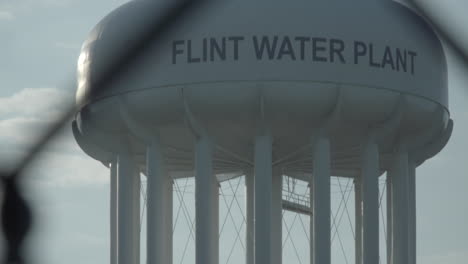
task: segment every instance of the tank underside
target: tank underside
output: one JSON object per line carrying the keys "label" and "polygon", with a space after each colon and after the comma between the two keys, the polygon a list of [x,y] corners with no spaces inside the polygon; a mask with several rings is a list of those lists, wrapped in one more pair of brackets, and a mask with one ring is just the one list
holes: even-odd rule
{"label": "tank underside", "polygon": [[435,155],[441,149],[447,140],[449,113],[444,107],[427,99],[382,88],[360,87],[352,85],[326,83],[277,81],[273,82],[254,82],[206,83],[187,86],[163,87],[130,92],[108,97],[87,105],[78,113],[75,134],[83,149],[95,158],[106,164],[119,152],[130,151],[144,174],[146,166],[145,151],[151,137],[159,136],[168,170],[174,178],[194,176],[194,146],[196,137],[202,132],[211,139],[215,147],[213,160],[214,171],[220,179],[228,179],[252,171],[254,162],[254,141],[260,130],[266,130],[273,138],[273,166],[280,169],[285,175],[307,180],[312,172],[313,146],[318,136],[324,135],[330,139],[332,176],[353,177],[359,175],[361,168],[361,148],[370,138],[374,138],[379,147],[381,172],[385,172],[391,163],[391,157],[399,144],[404,142],[418,164]]}

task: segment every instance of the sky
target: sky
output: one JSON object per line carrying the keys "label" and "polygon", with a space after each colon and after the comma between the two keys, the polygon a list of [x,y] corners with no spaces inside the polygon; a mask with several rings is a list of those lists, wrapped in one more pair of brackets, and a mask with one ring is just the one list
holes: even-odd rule
{"label": "sky", "polygon": [[[122,0],[0,0],[0,164],[8,165],[23,153],[47,124],[53,121],[64,107],[74,101],[74,85],[76,64],[81,44],[92,27],[106,14],[126,1]],[[76,144],[71,134],[71,130],[69,125],[29,169],[23,187],[35,212],[34,227],[28,246],[31,263],[50,264],[68,263],[73,264],[93,264],[109,262],[109,229],[108,225],[109,201],[109,172],[102,164],[86,156]],[[468,196],[467,157],[468,141],[465,136],[468,132],[468,68],[449,52],[449,93],[451,118],[456,122],[451,140],[441,153],[417,169],[417,228],[418,262],[428,264],[463,264],[468,258]],[[289,240],[285,246],[284,263],[306,263],[307,255],[304,251],[307,240],[299,223],[308,219],[294,220],[294,215],[288,213],[284,215],[286,225],[296,222],[290,236],[296,241],[293,247]],[[193,206],[188,202],[187,210],[182,212],[180,229],[175,235],[175,252],[180,252],[173,263],[193,263],[193,242],[189,243],[188,256],[181,262],[182,248],[189,229],[183,225],[187,218],[193,217]],[[220,242],[232,245],[238,227],[243,232],[240,221],[233,224],[228,216],[226,230]],[[220,201],[223,221],[230,202],[244,204],[231,198],[231,187],[223,184],[223,190],[227,195],[226,201]],[[468,6],[458,1],[447,1],[455,14],[466,14]],[[342,258],[338,243],[333,243],[333,264],[347,263]],[[237,242],[231,263],[241,262],[242,246]],[[193,190],[193,182],[179,182],[181,188],[187,185],[186,196]],[[229,253],[222,245],[221,263],[225,263]],[[351,241],[352,235],[343,228],[343,242]],[[233,215],[240,216],[243,210],[234,204]],[[345,249],[352,264],[352,247]],[[332,205],[336,207],[341,197],[336,196]],[[236,192],[242,200],[242,187]],[[241,182],[233,181],[234,188]],[[298,255],[293,248],[298,248]],[[142,245],[143,254],[146,248]]]}

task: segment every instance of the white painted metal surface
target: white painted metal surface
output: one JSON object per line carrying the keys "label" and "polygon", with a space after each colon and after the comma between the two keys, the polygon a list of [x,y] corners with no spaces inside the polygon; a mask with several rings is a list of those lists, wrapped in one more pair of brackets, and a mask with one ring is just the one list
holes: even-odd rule
{"label": "white painted metal surface", "polygon": [[393,254],[392,259],[394,264],[408,264],[409,259],[408,236],[408,176],[409,172],[408,163],[408,154],[405,146],[400,146],[395,154],[392,168],[388,172],[392,180],[392,195],[393,239],[393,246],[392,244]]}
{"label": "white painted metal surface", "polygon": [[283,211],[282,200],[282,192],[283,176],[280,170],[276,169],[277,170],[273,170],[272,181],[272,201],[271,230],[271,234],[272,238],[271,242],[272,250],[271,248],[272,255],[271,264],[282,264],[282,241],[283,243],[282,234],[283,220],[282,215]]}
{"label": "white painted metal surface", "polygon": [[254,235],[255,233],[254,228],[255,224],[254,197],[254,175],[250,172],[245,175],[245,191],[246,199],[245,197],[246,219],[246,264],[255,264],[254,251]]}
{"label": "white painted metal surface", "polygon": [[330,241],[331,237],[330,222],[330,210],[331,212],[330,201],[330,144],[328,138],[319,137],[314,145],[313,162],[314,167],[312,179],[313,183],[310,185],[314,187],[311,197],[313,195],[313,225],[313,232],[311,238],[313,241],[314,263],[330,264],[331,260]]}
{"label": "white painted metal surface", "polygon": [[386,186],[387,198],[386,196],[387,202],[387,215],[386,217],[387,221],[386,225],[387,229],[387,235],[386,239],[387,239],[386,243],[387,243],[386,247],[387,259],[387,264],[392,264],[393,248],[393,212],[392,203],[393,187],[391,174],[387,173]]}
{"label": "white painted metal surface", "polygon": [[147,152],[147,214],[147,245],[152,245],[151,249],[147,251],[147,264],[171,264],[172,254],[172,192],[172,183],[164,167],[164,163],[163,156],[161,152],[161,145],[158,138],[154,137],[149,146]]}
{"label": "white painted metal surface", "polygon": [[356,177],[354,181],[355,203],[355,264],[362,264],[362,256],[363,250],[362,245],[363,247],[362,240],[362,216],[363,212],[362,207],[362,188],[361,177]]}
{"label": "white painted metal surface", "polygon": [[213,172],[212,161],[212,144],[207,137],[202,137],[197,140],[196,144],[195,161],[196,159],[195,168],[196,172],[195,177],[195,198],[196,220],[196,264],[219,264],[219,247],[218,243],[219,233],[219,218],[218,214],[219,198],[218,184],[215,176]]}
{"label": "white painted metal surface", "polygon": [[408,264],[416,264],[417,257],[416,236],[417,232],[416,231],[416,166],[413,161],[409,160],[408,165],[408,244],[409,242],[408,249],[408,258],[409,256]]}
{"label": "white painted metal surface", "polygon": [[118,235],[117,239],[118,247],[118,263],[139,263],[139,226],[140,228],[139,222],[140,210],[139,206],[140,198],[140,182],[139,175],[136,175],[136,167],[131,157],[126,153],[120,153],[118,157],[118,219],[117,223],[118,229]]}
{"label": "white painted metal surface", "polygon": [[[219,193],[217,178],[227,179],[246,175],[246,264],[280,264],[282,260],[281,174],[310,182],[310,264],[331,264],[330,237],[330,179],[332,175],[355,179],[355,263],[374,264],[379,262],[379,175],[388,172],[387,193],[387,264],[416,264],[416,219],[415,168],[442,149],[450,136],[453,127],[448,110],[446,62],[442,47],[431,27],[410,10],[392,1],[360,0],[299,1],[236,0],[198,11],[190,21],[171,33],[165,42],[155,44],[143,58],[103,92],[93,86],[94,77],[145,26],[146,16],[154,16],[154,7],[165,5],[167,1],[131,1],[109,15],[95,27],[83,45],[78,64],[78,112],[72,128],[77,142],[86,153],[105,164],[111,163],[111,263],[139,264],[139,171],[148,176],[147,264],[172,263],[172,178],[195,177],[196,237],[196,264],[219,264]],[[400,147],[395,151],[397,142],[407,142]]]}
{"label": "white painted metal surface", "polygon": [[309,201],[311,212],[309,220],[309,229],[310,235],[309,233],[310,241],[309,249],[310,259],[310,264],[314,264],[315,262],[315,249],[314,228],[315,227],[314,220],[315,219],[314,214],[314,203],[315,205],[313,191],[314,193],[314,182],[313,175],[312,173],[309,179],[309,190],[310,194],[309,197],[310,203]]}
{"label": "white painted metal surface", "polygon": [[379,262],[379,194],[378,177],[380,173],[379,162],[379,155],[378,146],[370,135],[370,139],[365,143],[363,147],[361,179],[362,211],[362,264],[374,264]]}
{"label": "white painted metal surface", "polygon": [[254,229],[255,235],[255,263],[272,263],[272,241],[273,237],[271,232],[273,219],[272,218],[272,146],[271,136],[266,131],[257,136],[255,140],[255,153],[254,176],[254,197],[255,205],[254,209],[255,213],[255,225]]}
{"label": "white painted metal surface", "polygon": [[118,163],[115,157],[110,164],[110,198],[109,202],[110,206],[110,218],[109,216],[110,224],[110,264],[117,264],[117,255],[118,249],[117,238],[118,232],[117,221],[118,217],[117,210],[117,206],[118,196],[117,198],[118,190],[117,180],[118,173],[117,169]]}

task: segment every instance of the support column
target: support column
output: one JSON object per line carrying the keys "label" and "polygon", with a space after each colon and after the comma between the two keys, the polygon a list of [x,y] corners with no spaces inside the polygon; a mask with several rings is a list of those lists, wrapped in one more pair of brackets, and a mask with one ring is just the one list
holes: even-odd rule
{"label": "support column", "polygon": [[117,173],[118,185],[118,218],[117,222],[118,230],[118,247],[118,263],[139,263],[139,243],[140,225],[139,220],[140,210],[139,206],[140,196],[140,179],[135,164],[130,155],[125,153],[118,156],[118,169]]}
{"label": "support column", "polygon": [[272,221],[272,227],[271,231],[272,239],[272,246],[271,250],[272,254],[272,264],[282,264],[282,171],[277,170],[273,173],[272,184],[272,213],[271,217]]}
{"label": "support column", "polygon": [[172,177],[168,174],[167,173],[169,179],[168,180],[168,185],[166,190],[167,192],[167,197],[168,201],[166,209],[166,227],[169,232],[167,232],[168,237],[167,239],[168,243],[166,248],[167,248],[168,253],[167,254],[168,260],[167,264],[172,264],[173,262],[173,208],[173,181]]}
{"label": "support column", "polygon": [[408,250],[409,258],[409,264],[416,264],[417,259],[416,258],[417,254],[416,241],[416,181],[415,177],[416,173],[416,167],[413,162],[409,162],[408,167],[409,171],[408,172],[408,186],[409,190],[408,195],[409,195],[408,200],[409,211],[408,230],[408,240],[409,246]]}
{"label": "support column", "polygon": [[255,142],[254,167],[254,175],[255,217],[255,225],[254,229],[255,235],[255,263],[260,264],[267,264],[271,263],[271,246],[272,234],[271,236],[272,221],[271,217],[272,209],[272,140],[270,134],[264,134],[256,137]]}
{"label": "support column", "polygon": [[156,137],[147,148],[147,158],[146,162],[147,166],[147,264],[171,264],[172,252],[172,183],[168,176],[164,166],[164,160],[159,140]]}
{"label": "support column", "polygon": [[212,241],[214,241],[213,250],[213,262],[211,263],[218,264],[219,262],[219,239],[220,235],[219,220],[219,204],[220,190],[219,192],[220,185],[217,179],[215,174],[213,174],[213,179],[214,181],[212,189],[213,195],[212,203],[213,209],[213,214],[212,218],[213,220],[212,224],[213,222],[212,230],[213,228],[212,237]]}
{"label": "support column", "polygon": [[133,172],[132,179],[132,192],[133,208],[132,212],[133,218],[132,228],[133,238],[133,245],[134,263],[139,264],[140,262],[140,239],[141,227],[140,222],[141,220],[140,215],[141,211],[140,207],[141,189],[141,183],[140,172],[136,167]]}
{"label": "support column", "polygon": [[393,165],[388,172],[392,181],[393,191],[392,200],[393,234],[392,248],[393,254],[392,258],[393,264],[408,264],[408,189],[408,152],[404,149],[400,148],[394,157]]}
{"label": "support column", "polygon": [[246,264],[254,264],[254,178],[252,174],[246,174],[245,177],[246,208]]}
{"label": "support column", "polygon": [[387,195],[387,199],[386,197],[387,203],[387,243],[386,247],[387,253],[387,264],[392,264],[393,258],[392,260],[393,252],[393,227],[392,198],[393,194],[392,179],[389,173],[387,173],[386,185]]}
{"label": "support column", "polygon": [[354,180],[355,198],[355,263],[358,264],[362,264],[362,212],[363,214],[362,207],[362,190],[361,181],[360,177],[356,177]]}
{"label": "support column", "polygon": [[309,248],[310,256],[310,264],[314,264],[315,254],[314,249],[315,251],[314,241],[314,237],[315,237],[313,229],[314,229],[314,194],[313,179],[313,175],[311,175],[309,181],[309,196],[310,202],[309,200],[310,206],[310,210],[311,210],[309,219],[310,219],[309,225],[309,229],[310,235],[309,233],[310,241],[310,250]]}
{"label": "support column", "polygon": [[362,226],[363,230],[362,235],[362,247],[363,251],[362,260],[362,264],[374,264],[379,263],[379,193],[378,178],[380,173],[379,164],[379,153],[377,144],[371,140],[370,140],[364,145],[362,157],[362,166],[361,170],[363,212],[362,221]]}
{"label": "support column", "polygon": [[215,176],[213,172],[212,157],[212,145],[208,138],[202,137],[197,140],[195,148],[195,196],[196,218],[196,264],[218,264],[219,260],[219,218],[218,214],[219,196],[218,184]]}
{"label": "support column", "polygon": [[117,200],[118,202],[117,193],[117,186],[118,188],[117,181],[117,160],[115,159],[111,162],[110,169],[110,264],[117,264],[117,248],[118,244],[117,243],[117,217],[118,219],[117,210]]}
{"label": "support column", "polygon": [[316,264],[331,264],[331,243],[330,214],[331,210],[330,199],[330,144],[328,138],[321,137],[317,139],[314,147],[313,164],[313,171],[312,182],[313,190],[312,194],[313,198],[311,202],[313,202],[313,231],[311,239],[313,239],[313,250],[312,250],[314,258],[313,263]]}

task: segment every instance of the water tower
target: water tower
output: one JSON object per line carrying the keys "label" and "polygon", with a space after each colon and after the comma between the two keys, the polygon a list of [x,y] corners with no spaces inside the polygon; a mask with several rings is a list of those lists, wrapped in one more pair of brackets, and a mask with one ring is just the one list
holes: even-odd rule
{"label": "water tower", "polygon": [[73,124],[74,137],[85,152],[111,169],[111,262],[123,264],[139,263],[139,173],[146,175],[148,184],[147,241],[147,264],[172,264],[172,179],[195,176],[196,232],[196,264],[217,264],[219,256],[218,231],[219,226],[218,209],[219,203],[218,180],[246,175],[247,214],[246,263],[257,264],[281,263],[281,187],[283,175],[307,181],[310,187],[310,246],[311,264],[330,264],[330,176],[353,178],[355,182],[356,212],[356,264],[376,264],[379,260],[378,178],[386,171],[388,182],[388,264],[416,264],[415,172],[417,167],[442,149],[450,137],[453,125],[448,110],[446,61],[440,41],[427,23],[407,7],[389,0],[343,0],[311,1],[231,0],[197,11],[162,43],[157,43],[137,64],[112,83],[112,87],[104,92],[93,86],[96,77],[118,50],[126,47],[146,23],[147,15],[156,15],[154,5],[160,5],[161,13],[168,1],[141,1],[127,3],[110,13],[90,33],[82,48],[78,63],[78,98],[88,97],[80,106]]}

